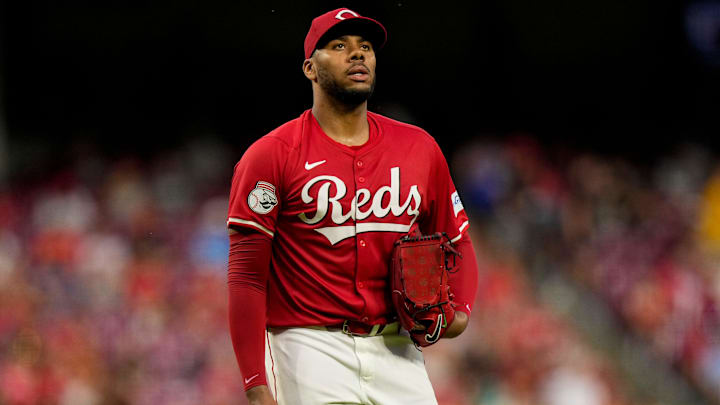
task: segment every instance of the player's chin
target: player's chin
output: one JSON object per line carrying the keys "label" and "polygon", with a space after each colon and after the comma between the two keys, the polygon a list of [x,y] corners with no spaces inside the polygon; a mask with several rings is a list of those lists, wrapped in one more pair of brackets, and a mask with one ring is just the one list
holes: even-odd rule
{"label": "player's chin", "polygon": [[346,89],[351,91],[358,92],[365,92],[369,93],[372,92],[373,86],[372,80],[370,79],[366,81],[351,81],[346,87]]}

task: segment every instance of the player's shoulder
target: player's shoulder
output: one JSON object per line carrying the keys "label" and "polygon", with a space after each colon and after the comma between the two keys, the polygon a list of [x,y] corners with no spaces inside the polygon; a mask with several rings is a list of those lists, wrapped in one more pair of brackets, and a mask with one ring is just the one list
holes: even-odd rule
{"label": "player's shoulder", "polygon": [[301,115],[279,126],[260,138],[260,140],[266,139],[282,143],[291,148],[295,144],[298,137],[302,132],[305,124],[307,111]]}
{"label": "player's shoulder", "polygon": [[408,135],[422,137],[428,137],[432,140],[432,136],[422,128],[418,126],[400,121],[374,112],[368,112],[368,115],[375,120],[382,129],[387,130],[392,130],[398,132],[398,131]]}
{"label": "player's shoulder", "polygon": [[306,123],[308,110],[296,118],[286,122],[272,130],[258,139],[250,146],[246,152],[257,153],[267,155],[268,153],[273,154],[279,152],[285,153],[292,149],[297,148],[298,142],[301,136]]}
{"label": "player's shoulder", "polygon": [[434,137],[421,127],[411,124],[396,120],[380,114],[372,112],[367,112],[378,124],[384,132],[392,132],[390,139],[407,141],[424,144],[429,147],[434,148],[438,146]]}

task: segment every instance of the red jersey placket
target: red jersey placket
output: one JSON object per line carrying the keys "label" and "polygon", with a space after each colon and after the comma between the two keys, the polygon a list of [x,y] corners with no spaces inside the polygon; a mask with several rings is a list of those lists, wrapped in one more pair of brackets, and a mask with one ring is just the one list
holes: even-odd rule
{"label": "red jersey placket", "polygon": [[[363,233],[357,233],[358,213],[357,204],[353,204],[354,212],[353,218],[356,229],[356,272],[355,277],[357,293],[362,297],[365,304],[362,315],[360,319],[363,322],[368,322],[367,309],[368,298],[367,293],[367,275],[364,271],[367,267],[364,259],[367,255],[365,253],[368,243]],[[366,172],[363,170],[364,164],[363,160],[356,154],[354,158],[353,167],[354,179],[356,194],[358,189],[363,188],[367,188]]]}

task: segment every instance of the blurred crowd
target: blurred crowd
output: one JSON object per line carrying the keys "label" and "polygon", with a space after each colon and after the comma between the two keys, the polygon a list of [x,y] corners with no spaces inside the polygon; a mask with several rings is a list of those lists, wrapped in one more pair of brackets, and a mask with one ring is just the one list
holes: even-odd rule
{"label": "blurred crowd", "polygon": [[[614,363],[539,294],[543,283],[559,273],[591,292],[619,319],[623,333],[641,340],[709,399],[720,400],[720,162],[701,148],[689,146],[651,162],[636,163],[616,157],[544,148],[525,135],[494,140],[485,138],[464,148],[450,160],[456,182],[473,222],[471,229],[480,267],[480,287],[470,327],[461,337],[426,348],[426,362],[441,405],[619,405],[640,403]],[[200,141],[153,159],[85,157],[42,180],[0,192],[0,405],[180,404],[245,404],[241,381],[227,330],[226,293],[227,238],[224,226],[230,177],[236,159],[222,144]]]}
{"label": "blurred crowd", "polygon": [[[567,319],[540,298],[546,284],[551,284],[555,274],[562,274],[609,309],[627,338],[640,341],[711,403],[720,402],[720,163],[705,149],[688,144],[665,156],[634,163],[618,157],[541,147],[532,137],[517,134],[498,141],[488,140],[469,145],[451,161],[466,206],[473,210],[475,240],[481,271],[479,297],[468,332],[459,339],[458,345],[440,345],[428,354],[431,370],[438,359],[447,363],[434,370],[436,375],[453,375],[442,394],[447,404],[594,404],[659,403],[657,398],[629,395],[629,382],[607,355],[589,344],[575,325],[578,320]],[[556,289],[554,300],[560,299],[569,292]],[[465,382],[461,390],[452,384],[453,379]]]}
{"label": "blurred crowd", "polygon": [[143,163],[130,157],[107,161],[96,157],[81,160],[35,185],[17,187],[0,195],[0,404],[35,404],[90,405],[99,404],[232,404],[243,398],[241,381],[228,335],[226,305],[227,234],[224,225],[227,208],[227,190],[234,163],[221,146],[202,142]]}

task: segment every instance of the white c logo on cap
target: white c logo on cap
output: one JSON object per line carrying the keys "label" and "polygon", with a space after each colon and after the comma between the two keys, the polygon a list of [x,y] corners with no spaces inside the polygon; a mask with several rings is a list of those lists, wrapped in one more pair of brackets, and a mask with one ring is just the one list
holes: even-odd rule
{"label": "white c logo on cap", "polygon": [[343,15],[344,13],[348,13],[355,17],[358,17],[358,14],[348,9],[345,9],[338,12],[335,17],[337,19],[342,20],[346,19]]}

